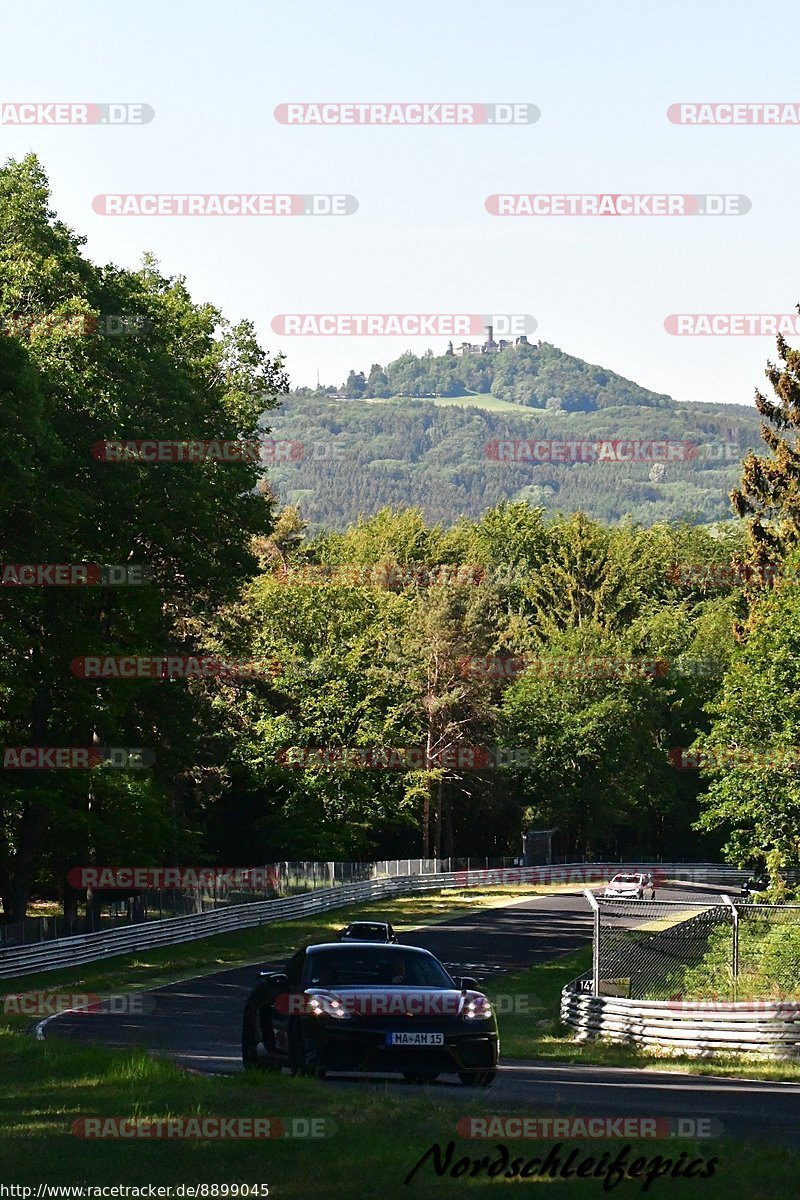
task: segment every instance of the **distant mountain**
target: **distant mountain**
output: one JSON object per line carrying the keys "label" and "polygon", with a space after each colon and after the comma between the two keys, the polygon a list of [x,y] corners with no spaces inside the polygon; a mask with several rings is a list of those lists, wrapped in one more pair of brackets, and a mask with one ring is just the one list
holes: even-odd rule
{"label": "distant mountain", "polygon": [[[707,523],[732,517],[727,495],[739,478],[739,462],[748,449],[759,447],[759,419],[753,408],[680,402],[644,389],[604,368],[593,366],[544,343],[470,355],[403,355],[385,369],[375,365],[368,375],[351,372],[345,388],[297,389],[277,411],[265,415],[277,446],[267,475],[284,503],[297,504],[313,530],[338,529],[387,505],[420,507],[429,521],[450,525],[463,516],[473,519],[503,499],[526,499],[532,504],[566,512],[581,509],[599,519],[615,523],[629,517],[643,524],[675,519]],[[466,379],[484,388],[465,395]],[[338,394],[363,387],[357,399]]]}
{"label": "distant mountain", "polygon": [[603,367],[590,364],[545,342],[511,345],[487,340],[472,346],[465,344],[441,356],[404,354],[384,368],[374,363],[369,373],[351,371],[341,388],[297,389],[306,398],[332,396],[354,399],[398,397],[421,398],[487,394],[522,406],[555,411],[590,411],[623,405],[662,407],[672,403],[670,396],[652,392]]}

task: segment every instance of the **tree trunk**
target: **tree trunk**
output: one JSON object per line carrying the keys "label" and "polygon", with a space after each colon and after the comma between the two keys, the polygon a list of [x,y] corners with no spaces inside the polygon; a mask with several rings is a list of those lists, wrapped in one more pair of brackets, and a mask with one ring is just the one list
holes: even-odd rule
{"label": "tree trunk", "polygon": [[85,894],[80,890],[73,887],[65,880],[63,899],[63,910],[65,930],[66,935],[70,936],[77,932],[78,908],[80,897]]}
{"label": "tree trunk", "polygon": [[[430,821],[431,793],[430,778],[427,777],[423,803],[422,836],[423,858],[430,858]],[[425,771],[429,771],[432,755],[432,730],[430,724],[427,725],[426,738]]]}
{"label": "tree trunk", "polygon": [[[22,773],[23,786],[31,789],[31,794],[25,797],[16,834],[16,850],[8,864],[5,876],[3,895],[4,915],[6,923],[16,923],[23,920],[26,914],[32,886],[36,851],[41,822],[41,811],[35,795],[36,779],[26,778],[27,773]],[[50,703],[49,694],[44,686],[39,686],[34,696],[31,717],[32,744],[36,746],[46,744]]]}
{"label": "tree trunk", "polygon": [[449,858],[453,856],[454,846],[452,801],[450,796],[445,790],[443,804],[442,857]]}
{"label": "tree trunk", "polygon": [[443,801],[443,782],[441,777],[437,782],[435,836],[433,856],[437,859],[442,858],[442,823]]}

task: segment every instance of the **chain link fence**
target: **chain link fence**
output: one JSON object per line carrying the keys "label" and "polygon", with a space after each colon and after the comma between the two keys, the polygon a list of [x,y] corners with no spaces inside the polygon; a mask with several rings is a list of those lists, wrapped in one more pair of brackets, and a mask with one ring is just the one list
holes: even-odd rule
{"label": "chain link fence", "polygon": [[85,905],[68,915],[55,914],[27,916],[22,922],[4,923],[0,912],[0,949],[24,946],[84,933],[112,929],[149,920],[160,920],[212,911],[225,906],[287,897],[346,884],[405,875],[429,875],[460,870],[501,869],[522,865],[523,857],[500,857],[474,856],[442,859],[428,858],[405,858],[375,862],[321,861],[283,861],[251,869],[244,868],[227,873],[208,868],[202,882],[178,888],[153,888],[131,889],[126,895],[95,894],[100,903]]}
{"label": "chain link fence", "polygon": [[653,900],[602,899],[587,892],[595,917],[592,970],[576,983],[576,990],[592,994],[646,1000],[743,1002],[800,999],[800,905],[759,904],[723,896],[692,900]]}

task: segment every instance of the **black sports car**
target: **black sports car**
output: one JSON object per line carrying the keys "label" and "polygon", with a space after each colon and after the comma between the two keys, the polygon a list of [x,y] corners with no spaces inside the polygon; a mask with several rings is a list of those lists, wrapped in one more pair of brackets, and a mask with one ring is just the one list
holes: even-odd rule
{"label": "black sports car", "polygon": [[368,922],[358,921],[351,923],[343,929],[339,935],[339,941],[376,942],[381,943],[397,943],[397,938],[391,924],[380,922]]}
{"label": "black sports car", "polygon": [[457,984],[439,961],[426,950],[402,945],[342,942],[313,945],[295,953],[282,972],[262,974],[246,1004],[243,1022],[242,1050],[244,1066],[276,1071],[287,1065],[291,1073],[321,1076],[333,1070],[366,1070],[402,1073],[409,1082],[429,1082],[444,1073],[457,1074],[465,1085],[488,1086],[494,1081],[499,1045],[496,1018],[489,1000],[478,990],[476,980],[464,977]]}

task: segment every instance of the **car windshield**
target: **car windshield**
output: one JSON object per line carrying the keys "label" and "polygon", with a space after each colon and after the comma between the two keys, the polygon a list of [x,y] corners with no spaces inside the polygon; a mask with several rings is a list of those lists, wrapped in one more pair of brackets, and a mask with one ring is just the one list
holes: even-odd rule
{"label": "car windshield", "polygon": [[631,884],[638,885],[640,881],[639,875],[617,875],[611,880],[612,884]]}
{"label": "car windshield", "polygon": [[387,929],[385,925],[379,924],[357,923],[348,926],[345,932],[348,937],[369,939],[373,940],[378,939],[385,939],[387,935]]}
{"label": "car windshield", "polygon": [[307,955],[304,974],[304,987],[365,986],[399,986],[453,988],[453,981],[438,961],[426,954],[408,950],[398,953],[388,953],[375,947],[361,949],[327,949],[311,952]]}

